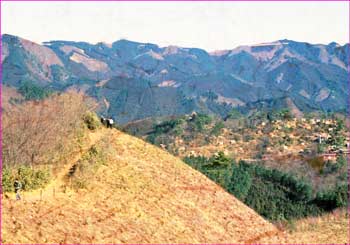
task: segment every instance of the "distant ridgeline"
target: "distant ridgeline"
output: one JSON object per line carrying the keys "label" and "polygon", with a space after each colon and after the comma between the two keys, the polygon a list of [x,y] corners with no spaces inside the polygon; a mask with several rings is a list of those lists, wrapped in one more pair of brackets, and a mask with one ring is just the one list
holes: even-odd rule
{"label": "distant ridgeline", "polygon": [[98,109],[99,113],[111,116],[122,124],[135,120],[151,117],[188,114],[194,111],[207,114],[215,114],[225,118],[233,107],[244,113],[254,110],[267,110],[289,108],[293,114],[299,116],[306,112],[317,111],[330,112],[346,110],[346,99],[348,95],[348,89],[349,43],[343,46],[333,43],[326,45],[283,40],[251,46],[243,46],[230,50],[209,53],[200,49],[171,46],[162,48],[155,44],[134,42],[126,40],[120,40],[108,45],[103,43],[91,44],[84,42],[54,41],[38,44],[18,37],[4,34],[2,38],[2,46],[3,84],[19,89],[26,99],[41,99],[53,90],[60,91],[74,88],[96,98],[100,105]]}

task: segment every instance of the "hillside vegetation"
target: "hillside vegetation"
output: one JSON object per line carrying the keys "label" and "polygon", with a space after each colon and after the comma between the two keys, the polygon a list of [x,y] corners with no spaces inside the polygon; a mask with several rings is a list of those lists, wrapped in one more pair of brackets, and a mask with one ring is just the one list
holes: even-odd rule
{"label": "hillside vegetation", "polygon": [[307,180],[298,178],[293,174],[284,172],[274,169],[267,168],[260,164],[248,164],[241,160],[238,164],[232,159],[226,157],[220,151],[217,155],[210,158],[200,157],[188,157],[184,159],[185,162],[206,175],[225,189],[264,217],[272,221],[291,221],[305,217],[312,216],[316,216],[334,209],[347,206],[347,184],[343,183],[329,189],[317,192]]}
{"label": "hillside vegetation", "polygon": [[[275,233],[277,229],[260,217],[252,210],[230,195],[217,185],[176,158],[156,147],[150,145],[140,140],[114,130],[104,130],[102,140],[95,145],[97,150],[85,154],[78,163],[77,172],[73,174],[72,187],[68,182],[62,186],[55,186],[56,190],[55,196],[48,195],[42,199],[33,200],[30,194],[24,194],[24,201],[17,202],[12,199],[3,199],[2,234],[5,243],[142,243],[244,243],[259,236]],[[98,156],[99,150],[105,155],[101,161]],[[87,165],[89,161],[93,166]]]}
{"label": "hillside vegetation", "polygon": [[[287,237],[279,236],[271,241],[276,243],[289,241],[295,243],[303,241],[310,243],[316,241],[333,243],[333,241],[347,241],[345,231],[348,224],[345,220],[347,216],[346,211],[342,211],[341,215],[337,215],[340,219],[334,227],[332,222],[327,224],[326,219],[335,220],[329,212],[339,213],[337,208],[344,208],[348,206],[348,191],[346,155],[348,151],[347,144],[349,143],[343,115],[310,114],[297,119],[289,110],[274,111],[266,113],[258,112],[247,117],[242,115],[238,110],[232,110],[229,116],[224,120],[209,115],[193,113],[187,116],[158,119],[158,121],[148,119],[130,123],[124,126],[124,130],[163,148],[175,155],[182,157],[187,164],[204,174],[235,196],[262,216],[279,226],[295,227],[291,230],[286,231]],[[342,232],[338,238],[335,234],[335,230]],[[324,220],[319,222],[312,228],[315,220]],[[308,238],[303,232],[311,235],[312,239]],[[317,234],[322,234],[318,240]],[[266,237],[265,242],[270,240]]]}
{"label": "hillside vegetation", "polygon": [[349,231],[349,215],[346,209],[338,209],[331,213],[318,217],[313,217],[305,219],[300,220],[295,223],[287,225],[287,227],[284,232],[281,232],[276,236],[265,237],[256,242],[262,244],[312,244],[316,243],[319,244],[350,244]]}
{"label": "hillside vegetation", "polygon": [[127,124],[122,128],[127,132],[142,138],[165,149],[171,153],[182,158],[189,157],[211,157],[219,152],[223,152],[226,156],[237,161],[242,160],[248,163],[261,164],[269,168],[291,173],[300,178],[308,179],[317,191],[328,189],[337,185],[346,183],[346,155],[348,151],[347,145],[350,141],[345,124],[344,116],[340,114],[327,115],[323,114],[312,114],[306,115],[302,118],[296,118],[288,109],[279,111],[263,112],[256,112],[246,117],[236,110],[232,110],[228,118],[224,120],[211,115],[197,114],[178,117],[158,119],[158,121],[148,119]]}
{"label": "hillside vegetation", "polygon": [[[83,101],[73,103],[72,99],[80,99],[76,94],[53,95],[43,101],[30,101],[15,105],[10,103],[13,108],[5,108],[4,120],[7,131],[4,135],[4,144],[8,152],[14,152],[18,154],[4,154],[4,161],[6,170],[3,174],[3,179],[9,178],[7,182],[3,182],[2,209],[2,243],[218,243],[245,243],[279,232],[276,228],[219,186],[175,157],[155,146],[116,130],[102,127],[89,111],[88,107],[82,106]],[[21,201],[15,201],[14,194],[10,192],[12,180],[17,177],[24,183],[24,190]],[[32,185],[41,175],[36,174],[38,170],[50,173],[41,184]],[[9,122],[21,116],[26,119],[26,128],[21,120],[16,128]],[[54,139],[61,134],[66,134],[65,138]],[[25,112],[30,111],[34,112],[24,114],[15,112]],[[60,128],[56,129],[56,123],[60,124]],[[62,147],[60,142],[64,142],[66,147]],[[38,144],[47,141],[48,145]],[[21,169],[26,169],[25,175]],[[73,125],[71,120],[77,121]]]}
{"label": "hillside vegetation", "polygon": [[[159,147],[115,129],[108,129],[101,125],[96,115],[91,111],[95,104],[82,94],[70,92],[63,94],[52,94],[40,101],[8,101],[3,113],[4,129],[3,142],[5,151],[3,155],[4,170],[2,174],[2,235],[2,244],[55,243],[255,243],[262,241],[269,243],[287,243],[291,241],[332,242],[336,231],[343,232],[338,241],[345,242],[344,229],[345,212],[340,212],[341,221],[325,236],[318,238],[309,225],[301,226],[302,219],[294,223],[298,228],[292,229],[284,225],[278,228],[266,219],[285,223],[290,218],[298,218],[318,214],[320,207],[308,205],[313,196],[309,185],[292,176],[257,165],[241,163],[237,164],[222,152],[210,158],[193,156],[186,159],[187,164],[164,150],[164,146]],[[212,117],[200,115],[189,123],[195,132],[211,131],[215,135],[220,135],[223,129]],[[158,124],[152,132],[155,142],[166,133],[181,134],[183,119]],[[343,199],[329,192],[319,196],[325,206],[343,204]],[[21,201],[15,201],[12,183],[16,177],[24,184]],[[320,230],[326,231],[327,222],[319,221]],[[302,230],[314,234],[311,238],[302,234]],[[276,191],[280,196],[268,196]],[[330,216],[324,216],[326,220],[335,220]],[[303,222],[309,224],[307,219]]]}
{"label": "hillside vegetation", "polygon": [[19,178],[23,184],[23,189],[28,190],[37,189],[46,185],[50,180],[52,174],[60,170],[62,166],[62,162],[70,155],[80,151],[82,142],[86,140],[84,136],[84,130],[86,130],[85,118],[89,115],[89,111],[93,106],[93,102],[82,94],[71,91],[63,94],[55,94],[44,100],[32,100],[28,101],[20,100],[13,100],[9,99],[3,106],[2,121],[3,130],[2,153],[2,162],[3,168],[2,177],[2,185],[4,191],[12,190],[14,178]]}

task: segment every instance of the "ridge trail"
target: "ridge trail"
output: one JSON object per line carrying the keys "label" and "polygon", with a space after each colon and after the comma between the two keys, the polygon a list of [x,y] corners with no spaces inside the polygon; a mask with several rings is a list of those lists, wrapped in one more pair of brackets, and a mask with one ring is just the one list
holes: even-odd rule
{"label": "ridge trail", "polygon": [[[180,159],[158,147],[117,130],[103,128],[95,133],[87,132],[81,152],[67,157],[68,161],[61,163],[61,169],[55,175],[56,180],[40,191],[31,193],[25,192],[24,201],[16,201],[12,198],[3,199],[3,214],[2,233],[5,243],[27,244],[40,243],[80,244],[85,243],[134,243],[236,243],[253,242],[279,231],[277,228],[205,176],[187,165]],[[84,157],[89,148],[94,145],[101,148],[106,159],[95,169],[90,169],[84,177],[88,183],[86,188],[71,190],[65,176],[73,166]]]}
{"label": "ridge trail", "polygon": [[[82,157],[87,151],[104,137],[107,133],[107,129],[100,129],[94,132],[91,132],[87,135],[88,143],[80,148],[80,150],[72,152],[67,158],[63,160],[65,163],[53,177],[49,184],[44,187],[43,188],[31,191],[22,191],[21,196],[24,201],[36,201],[44,199],[53,198],[57,197],[58,195],[62,195],[62,188],[68,185],[67,180],[66,182],[65,177],[69,171]],[[64,194],[67,195],[67,187]]]}

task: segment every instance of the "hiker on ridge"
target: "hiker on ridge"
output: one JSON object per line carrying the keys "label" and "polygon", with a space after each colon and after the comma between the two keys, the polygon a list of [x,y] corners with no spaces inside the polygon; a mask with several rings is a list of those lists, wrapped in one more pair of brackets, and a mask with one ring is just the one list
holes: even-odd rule
{"label": "hiker on ridge", "polygon": [[17,179],[15,179],[14,183],[14,187],[16,195],[16,200],[21,200],[20,191],[22,189],[22,185],[20,181]]}
{"label": "hiker on ridge", "polygon": [[107,121],[107,126],[108,128],[112,128],[114,123],[114,120],[111,118],[110,117]]}
{"label": "hiker on ridge", "polygon": [[102,115],[100,119],[102,124],[102,125],[106,126],[107,122],[107,119],[103,116]]}

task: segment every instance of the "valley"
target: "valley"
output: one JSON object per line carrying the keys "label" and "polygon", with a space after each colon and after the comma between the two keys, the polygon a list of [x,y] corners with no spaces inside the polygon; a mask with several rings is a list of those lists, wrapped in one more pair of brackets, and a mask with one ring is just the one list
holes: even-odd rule
{"label": "valley", "polygon": [[[282,40],[210,52],[201,49],[172,46],[161,47],[155,44],[137,42],[121,39],[111,44],[63,41],[50,41],[40,44],[5,33],[2,37],[2,141],[2,244],[54,243],[58,244],[89,243],[135,244],[140,243],[185,243],[198,244],[209,243],[268,244],[285,243],[348,243],[348,208],[349,187],[348,164],[350,139],[348,132],[350,123],[347,115],[349,44],[313,44],[288,40]],[[21,200],[16,200],[13,183],[16,179],[22,183]],[[100,121],[101,116],[111,118],[116,122],[112,128],[106,128]]]}
{"label": "valley", "polygon": [[[157,121],[143,120],[127,124],[123,130],[142,138],[180,157],[193,168],[203,173],[265,217],[273,221],[291,220],[314,215],[320,212],[331,210],[346,205],[347,187],[347,163],[349,139],[345,125],[344,117],[340,115],[331,115],[327,117],[319,115],[307,115],[307,118],[295,118],[290,111],[285,109],[280,111],[267,113],[259,112],[246,117],[233,110],[230,117],[224,120],[203,114],[194,113],[181,117],[164,118]],[[331,193],[342,196],[342,201],[338,200],[336,205],[322,199]],[[296,203],[294,196],[305,195],[306,191],[308,196],[302,203]],[[292,215],[288,210],[293,208],[286,208],[289,204],[296,205]],[[282,193],[277,189],[283,186]],[[304,193],[295,193],[297,189]],[[266,193],[259,197],[258,193]],[[264,196],[271,196],[267,200]],[[287,199],[287,203],[282,204]]]}

